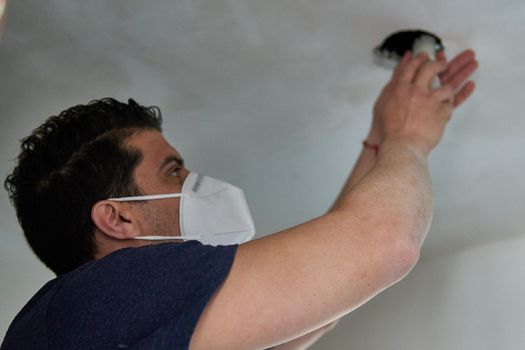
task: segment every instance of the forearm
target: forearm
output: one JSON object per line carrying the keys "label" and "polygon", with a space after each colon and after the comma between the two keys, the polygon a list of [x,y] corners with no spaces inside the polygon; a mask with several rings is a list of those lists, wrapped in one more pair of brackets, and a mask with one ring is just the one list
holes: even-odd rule
{"label": "forearm", "polygon": [[[408,142],[391,140],[383,142],[375,163],[366,175],[353,186],[351,176],[334,210],[350,210],[355,209],[356,203],[368,203],[367,213],[372,217],[376,217],[382,221],[391,223],[391,227],[400,230],[402,234],[420,246],[428,233],[432,218],[432,193],[430,176],[428,171],[426,155],[418,149],[418,147]],[[363,161],[363,167],[368,164]]]}
{"label": "forearm", "polygon": [[[362,147],[362,149],[358,159],[355,164],[350,174],[342,188],[337,198],[331,207],[329,211],[331,211],[337,207],[342,198],[364,178],[372,169],[375,166],[377,157],[374,150],[369,148]],[[380,144],[380,139],[378,134],[373,127],[366,139],[366,141],[372,144]]]}
{"label": "forearm", "polygon": [[[308,290],[316,290],[314,299],[328,291],[335,296],[336,309],[353,310],[381,291],[404,277],[417,261],[420,245],[429,229],[432,212],[431,185],[427,167],[426,155],[413,144],[402,141],[388,141],[381,144],[376,163],[368,173],[346,194],[342,196],[336,209],[326,215],[321,221],[304,224],[302,227],[319,226],[302,233],[293,240],[299,245],[298,237],[305,238],[309,246],[316,247],[305,256],[304,266],[316,266],[307,270],[313,284],[304,283],[301,297],[308,299]],[[316,341],[322,334],[315,331],[275,348],[277,349],[305,349]],[[293,251],[287,249],[286,257],[295,256]],[[323,315],[324,319],[331,318],[333,315]],[[339,312],[339,318],[347,312]],[[362,254],[363,260],[358,257]]]}
{"label": "forearm", "polygon": [[[363,147],[359,156],[338,197],[332,206],[330,210],[331,211],[338,207],[342,203],[348,202],[345,198],[357,184],[367,176],[374,168],[378,159],[375,150]],[[334,327],[337,322],[336,320],[326,326],[302,336],[293,340],[277,346],[271,349],[278,350],[302,350],[307,349],[323,336],[325,333]],[[379,167],[379,174],[371,174],[372,178],[367,181],[372,182],[380,180],[385,175],[382,175],[383,168],[390,168],[390,165],[384,159],[386,153],[388,158],[389,148],[382,154],[383,160]],[[366,139],[370,144],[379,144],[381,139],[373,127]],[[426,173],[425,169],[420,169],[424,163],[423,159],[419,159],[419,170],[411,170],[413,174],[422,173]],[[428,177],[426,183],[420,184],[420,187],[428,191]],[[367,183],[361,191],[366,192]],[[426,211],[431,211],[431,208],[427,208]]]}

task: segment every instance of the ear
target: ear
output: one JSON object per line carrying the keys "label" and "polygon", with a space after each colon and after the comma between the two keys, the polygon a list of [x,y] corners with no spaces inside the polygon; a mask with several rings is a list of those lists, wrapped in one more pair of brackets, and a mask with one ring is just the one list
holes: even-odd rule
{"label": "ear", "polygon": [[93,205],[91,213],[91,218],[97,229],[102,233],[114,239],[128,239],[140,235],[140,230],[132,214],[131,210],[127,209],[123,203],[104,200],[98,202]]}

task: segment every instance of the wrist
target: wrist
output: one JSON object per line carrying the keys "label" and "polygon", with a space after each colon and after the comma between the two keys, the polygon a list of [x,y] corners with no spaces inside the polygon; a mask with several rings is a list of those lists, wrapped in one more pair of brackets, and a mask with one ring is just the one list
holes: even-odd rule
{"label": "wrist", "polygon": [[374,152],[374,154],[377,158],[380,149],[380,145],[377,143],[372,143],[366,140],[364,140],[363,143],[363,147],[366,149],[368,149]]}
{"label": "wrist", "polygon": [[410,151],[413,153],[418,155],[418,157],[422,157],[426,159],[429,153],[430,153],[430,149],[421,143],[411,139],[405,138],[386,138],[381,145],[382,148],[401,147]]}
{"label": "wrist", "polygon": [[374,153],[375,156],[377,157],[380,148],[381,140],[380,134],[377,128],[373,126],[372,127],[369,132],[367,137],[364,139],[362,143],[364,148],[369,150]]}
{"label": "wrist", "polygon": [[376,128],[372,128],[369,133],[365,140],[367,143],[374,144],[378,144],[380,145],[382,140],[381,139],[380,133]]}

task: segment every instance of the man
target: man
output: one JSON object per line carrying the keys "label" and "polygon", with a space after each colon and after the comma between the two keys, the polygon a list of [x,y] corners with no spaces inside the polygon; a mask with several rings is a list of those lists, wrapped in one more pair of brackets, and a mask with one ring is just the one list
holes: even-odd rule
{"label": "man", "polygon": [[[477,66],[473,51],[467,50],[448,63],[443,52],[438,53],[438,62],[431,62],[426,55],[405,55],[376,102],[371,130],[366,145],[340,195],[328,213],[305,223],[257,240],[251,240],[250,218],[241,192],[233,186],[187,171],[180,154],[162,137],[160,116],[156,108],[145,108],[130,100],[128,105],[110,98],[71,108],[48,120],[23,141],[17,167],[5,182],[27,240],[40,259],[58,275],[38,292],[16,317],[6,335],[2,349],[83,349],[186,349],[304,349],[314,342],[338,320],[405,276],[418,260],[420,247],[430,227],[432,215],[432,197],[426,157],[439,142],[454,109],[467,99],[475,88],[473,82],[464,83]],[[442,88],[432,90],[432,80],[438,74]],[[213,245],[201,244],[222,239],[233,244]]]}

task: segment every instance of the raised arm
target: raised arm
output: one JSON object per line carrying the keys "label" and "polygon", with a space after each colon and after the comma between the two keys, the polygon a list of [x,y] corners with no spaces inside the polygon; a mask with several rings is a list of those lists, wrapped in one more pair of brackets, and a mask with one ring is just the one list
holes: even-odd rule
{"label": "raised arm", "polygon": [[[467,50],[455,57],[448,65],[447,69],[439,75],[440,79],[443,84],[448,83],[456,90],[460,88],[461,83],[476,69],[477,65],[475,61],[473,52]],[[362,148],[361,152],[351,172],[337,198],[329,210],[332,211],[349,191],[372,170],[376,163],[377,156],[375,150],[370,148]],[[302,350],[308,348],[325,334],[333,329],[337,324],[339,320],[337,320],[323,327],[296,339],[273,348],[276,350]],[[379,115],[382,106],[379,104],[375,104],[374,113],[370,130],[365,140],[370,144],[381,144],[380,131],[381,129]],[[455,96],[454,106],[456,107],[460,105],[469,97],[473,90],[474,86],[469,83],[460,90]],[[437,53],[437,60],[447,62],[444,50]]]}
{"label": "raised arm", "polygon": [[454,107],[455,91],[449,83],[434,91],[430,90],[432,78],[447,68],[445,63],[429,63],[424,55],[416,58],[407,58],[400,64],[378,100],[382,107],[378,116],[381,123],[381,148],[374,166],[356,185],[343,195],[335,208],[325,215],[270,236],[243,244],[239,248],[229,275],[207,306],[198,323],[190,344],[190,349],[258,349],[270,347],[297,338],[323,326],[350,312],[405,276],[418,260],[420,246],[429,229],[432,213],[431,185],[426,160],[429,153],[440,140]]}

